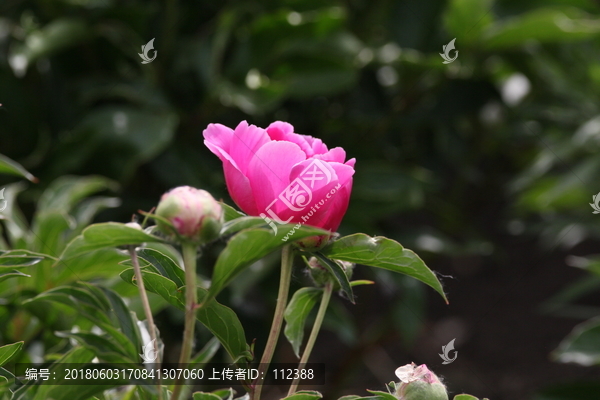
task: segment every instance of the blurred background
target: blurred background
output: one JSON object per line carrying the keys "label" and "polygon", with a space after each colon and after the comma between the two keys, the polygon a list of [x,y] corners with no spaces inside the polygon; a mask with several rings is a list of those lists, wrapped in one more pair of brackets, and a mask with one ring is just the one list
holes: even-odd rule
{"label": "blurred background", "polygon": [[[496,400],[599,400],[600,392],[600,218],[589,204],[600,189],[600,5],[592,0],[374,0],[159,1],[125,0],[2,0],[0,8],[0,150],[38,176],[40,183],[14,186],[14,178],[0,175],[0,183],[17,200],[25,220],[35,219],[35,202],[47,191],[76,176],[95,176],[95,221],[127,221],[140,209],[150,211],[164,191],[181,184],[200,187],[233,205],[226,189],[220,161],[203,145],[202,130],[215,121],[234,128],[242,119],[263,127],[275,120],[289,121],[299,133],[319,137],[330,147],[342,146],[357,162],[351,204],[339,232],[385,235],[418,252],[443,282],[451,304],[417,281],[358,266],[354,277],[375,280],[375,285],[356,288],[356,306],[338,297],[329,313],[327,329],[321,333],[311,361],[327,363],[326,400],[350,393],[366,395],[365,388],[382,390],[398,366],[411,362],[426,364],[445,379],[452,394],[464,392]],[[261,273],[240,278],[219,299],[240,314],[249,342],[258,337],[257,348],[264,346],[276,296],[278,259],[276,255],[255,267]],[[182,313],[159,303],[158,325],[166,339],[166,354],[176,354],[182,330]],[[14,309],[1,305],[2,339],[39,339],[40,329],[25,332],[14,329]],[[438,354],[454,338],[458,359],[446,366]],[[294,362],[292,348],[282,338],[275,361]],[[439,53],[454,38],[458,59],[446,65]],[[142,65],[142,47],[153,38],[154,61]],[[293,285],[307,284],[298,259]],[[216,248],[201,266],[208,276]]]}

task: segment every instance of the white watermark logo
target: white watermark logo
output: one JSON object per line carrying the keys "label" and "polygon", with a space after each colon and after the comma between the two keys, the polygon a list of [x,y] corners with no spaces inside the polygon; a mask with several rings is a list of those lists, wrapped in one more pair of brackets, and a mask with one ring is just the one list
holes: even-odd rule
{"label": "white watermark logo", "polygon": [[[456,360],[458,353],[459,352],[454,349],[454,345],[455,339],[452,339],[447,345],[443,346],[442,345],[442,349],[443,353],[438,353],[440,357],[444,360],[443,364],[449,364]],[[454,357],[450,358],[449,352],[454,350]]]}
{"label": "white watermark logo", "polygon": [[152,363],[157,360],[158,353],[156,349],[155,351],[155,340],[157,339],[154,339],[148,343],[147,344],[142,346],[142,351],[144,352],[140,355],[143,360],[144,363]]}
{"label": "white watermark logo", "polygon": [[7,205],[7,201],[5,200],[4,199],[4,192],[5,188],[4,188],[0,190],[0,212],[4,211],[6,209]]}
{"label": "white watermark logo", "polygon": [[293,216],[284,221],[272,210],[279,201],[290,210],[296,212],[301,212],[310,208],[301,218],[302,222],[297,224],[291,232],[282,240],[286,241],[292,233],[312,217],[312,215],[342,186],[339,183],[326,194],[325,198],[317,202],[313,203],[313,196],[312,189],[314,189],[315,182],[325,180],[323,186],[329,184],[332,180],[332,176],[331,172],[323,161],[314,158],[311,163],[301,172],[299,176],[290,183],[266,208],[265,213],[259,214],[273,230],[276,235],[278,230],[274,222],[284,225],[290,222]]}
{"label": "white watermark logo", "polygon": [[594,195],[593,196],[593,203],[589,203],[590,205],[595,211],[593,211],[593,214],[600,214],[600,191],[598,194]]}
{"label": "white watermark logo", "polygon": [[[458,50],[455,49],[454,41],[455,43],[456,38],[453,38],[447,45],[443,45],[443,53],[439,53],[444,60],[446,60],[442,63],[447,64],[451,63],[456,60],[458,56]],[[454,58],[450,58],[450,51],[455,50],[455,54]]]}
{"label": "white watermark logo", "polygon": [[[138,55],[143,59],[142,64],[146,64],[151,62],[155,59],[157,55],[157,51],[155,50],[154,49],[153,44],[155,38],[152,38],[146,45],[142,45],[142,53],[138,53]],[[150,58],[148,54],[151,50],[154,50],[154,56],[155,57]]]}

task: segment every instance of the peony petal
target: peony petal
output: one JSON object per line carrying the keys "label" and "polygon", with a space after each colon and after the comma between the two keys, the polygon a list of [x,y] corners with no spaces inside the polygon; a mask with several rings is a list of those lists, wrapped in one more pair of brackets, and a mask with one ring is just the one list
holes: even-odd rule
{"label": "peony petal", "polygon": [[346,184],[337,190],[331,197],[329,201],[331,204],[328,210],[326,219],[322,221],[320,226],[332,232],[336,232],[346,212],[349,205],[350,195],[351,194],[353,181],[349,180]]}
{"label": "peony petal", "polygon": [[271,141],[266,131],[253,125],[248,125],[247,121],[242,121],[235,129],[228,153],[235,162],[242,174],[247,175],[248,166],[255,157],[256,152],[265,144]]}
{"label": "peony petal", "polygon": [[331,190],[324,194],[326,202],[323,212],[314,219],[308,223],[335,232],[339,226],[349,204],[349,199],[352,187],[352,177],[355,171],[351,166],[339,163],[331,162],[327,164],[336,172],[336,185]]}
{"label": "peony petal", "polygon": [[324,161],[332,162],[345,163],[346,153],[344,149],[340,147],[336,147],[323,154],[318,154],[313,157]]}
{"label": "peony petal", "polygon": [[336,173],[338,180],[340,184],[344,185],[351,179],[355,172],[354,168],[348,165],[340,163],[334,162],[330,162],[329,165],[333,168]]}
{"label": "peony petal", "polygon": [[290,182],[290,172],[295,165],[305,160],[306,156],[297,144],[284,141],[273,141],[266,144],[259,149],[254,157],[250,162],[247,175],[249,179],[256,205],[259,212],[264,212],[267,208],[286,188]]}
{"label": "peony petal", "polygon": [[209,124],[203,133],[204,139],[205,137],[204,143],[214,154],[218,156],[220,160],[224,162],[229,162],[239,170],[240,169],[229,153],[229,149],[234,136],[233,130],[220,124]]}
{"label": "peony petal", "polygon": [[282,141],[287,141],[287,134],[293,134],[294,130],[293,126],[286,122],[279,121],[275,121],[268,126],[266,130],[272,141],[273,140]]}
{"label": "peony petal", "polygon": [[269,125],[266,130],[269,136],[272,140],[283,141],[288,141],[297,144],[306,154],[307,158],[311,157],[315,154],[327,153],[327,148],[320,139],[317,139],[311,136],[294,133],[294,129],[292,125],[285,122],[277,121]]}
{"label": "peony petal", "polygon": [[220,157],[220,152],[214,150],[220,149],[226,153],[229,153],[230,146],[233,136],[233,131],[232,129],[220,124],[209,124],[203,132],[204,142],[211,151],[215,154]]}
{"label": "peony petal", "polygon": [[227,160],[222,163],[223,164],[226,183],[230,196],[242,211],[249,215],[258,215],[258,211],[251,187],[250,182],[247,177],[242,174],[237,167]]}
{"label": "peony petal", "polygon": [[311,157],[315,155],[324,154],[328,152],[328,150],[327,146],[323,143],[321,139],[315,138],[311,136],[302,135],[300,136],[304,136],[305,139],[309,145],[311,150],[309,156],[312,156]]}
{"label": "peony petal", "polygon": [[294,166],[290,174],[290,182],[300,177],[306,186],[308,186],[312,191],[316,191],[324,187],[328,188],[334,185],[337,180],[337,176],[331,163],[326,162],[313,158],[311,158]]}
{"label": "peony petal", "polygon": [[[336,185],[338,179],[334,169],[328,163],[318,160],[310,159],[299,163],[294,166],[290,174],[290,185],[283,190],[280,194],[279,200],[273,205],[279,218],[286,221],[291,218],[291,222],[299,222],[308,223],[314,226],[319,226],[318,221],[323,219],[329,205],[325,200],[325,196],[332,187]],[[307,222],[307,218],[310,218],[310,222]]]}
{"label": "peony petal", "polygon": [[[351,181],[354,170],[349,166],[339,163],[329,163],[316,159],[309,159],[293,167],[290,178],[293,183],[298,178],[303,182],[306,193],[306,206],[302,211],[290,212],[285,209],[278,209],[278,215],[285,216],[284,221],[290,216],[294,217],[291,222],[302,222],[312,226],[321,227],[327,229],[337,229],[348,205],[346,201],[334,201],[338,196],[339,188],[342,188]],[[341,205],[345,211],[340,214],[333,208]],[[329,227],[332,223],[335,227]]]}

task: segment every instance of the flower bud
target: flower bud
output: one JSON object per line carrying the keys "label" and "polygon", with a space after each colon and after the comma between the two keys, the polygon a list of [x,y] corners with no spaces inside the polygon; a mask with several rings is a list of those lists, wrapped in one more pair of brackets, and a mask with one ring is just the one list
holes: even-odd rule
{"label": "flower bud", "polygon": [[[340,288],[339,283],[325,267],[323,267],[316,257],[311,257],[308,262],[308,271],[316,286],[321,287],[330,282],[334,283],[333,290],[339,290]],[[340,261],[338,259],[337,263],[341,265],[345,273],[349,280],[350,280],[353,272],[354,264],[350,262]]]}
{"label": "flower bud", "polygon": [[[206,191],[186,186],[182,186],[173,189],[162,196],[159,204],[156,210],[156,215],[168,220],[173,226],[179,235],[186,238],[203,243],[215,239],[218,235],[222,225],[223,213],[222,208],[218,202]],[[158,227],[163,233],[172,234],[172,229],[162,221],[158,220],[157,223]]]}
{"label": "flower bud", "polygon": [[425,364],[418,366],[412,363],[398,368],[395,372],[401,382],[396,387],[396,391],[395,396],[400,400],[448,400],[447,392],[445,387],[434,373],[429,370]]}
{"label": "flower bud", "polygon": [[328,235],[321,235],[306,237],[297,241],[296,245],[303,250],[310,252],[318,251],[324,247],[328,243],[331,238],[331,234]]}

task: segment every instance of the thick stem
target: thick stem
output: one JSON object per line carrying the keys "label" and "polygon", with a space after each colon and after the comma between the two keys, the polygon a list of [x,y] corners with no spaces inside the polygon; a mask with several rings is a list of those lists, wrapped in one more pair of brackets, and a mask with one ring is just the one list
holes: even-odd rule
{"label": "thick stem", "polygon": [[[145,288],[143,278],[136,251],[134,246],[129,246],[129,251],[135,275],[136,280],[146,319],[148,323],[148,327],[152,341],[154,344],[154,350],[157,357],[156,360],[156,364],[160,366],[161,363],[158,340],[156,334],[156,328],[154,322],[152,313]],[[159,379],[158,384],[158,399],[163,400],[162,393],[161,383]]]}
{"label": "thick stem", "polygon": [[[300,361],[298,368],[301,371],[307,363],[319,333],[332,294],[333,288],[332,283],[327,283],[324,289],[323,295],[318,312],[307,343]],[[300,381],[299,376],[293,380],[293,381],[288,392],[288,397],[296,391]]]}
{"label": "thick stem", "polygon": [[[285,309],[286,309],[292,272],[293,253],[290,245],[285,245],[282,250],[281,267],[279,289],[276,307],[269,336],[267,342],[259,367],[258,376],[263,377],[272,359],[274,352],[280,333]],[[262,389],[262,380],[259,378],[254,388],[254,392],[251,397],[251,400],[260,400]]]}
{"label": "thick stem", "polygon": [[[183,242],[182,248],[185,271],[185,280],[186,288],[185,293],[186,307],[184,333],[182,347],[179,360],[179,368],[186,368],[186,364],[189,364],[192,351],[196,318],[197,293],[196,280],[196,269],[197,245],[189,242]],[[180,378],[175,381],[173,390],[171,400],[177,400],[183,386],[184,379]]]}

